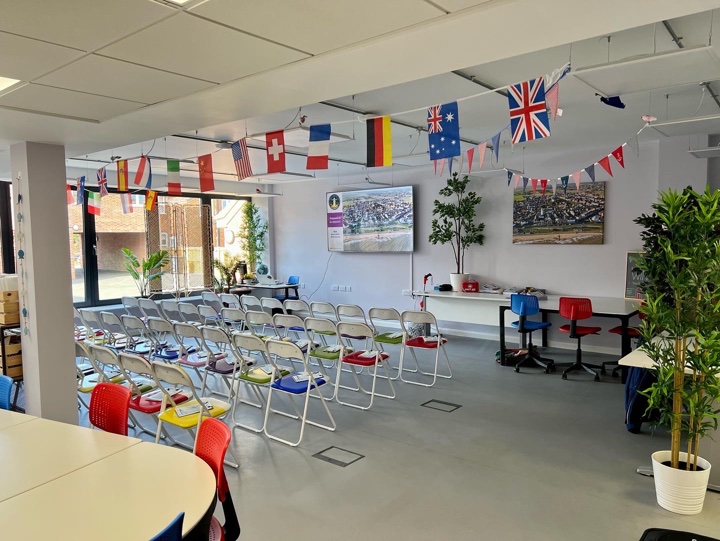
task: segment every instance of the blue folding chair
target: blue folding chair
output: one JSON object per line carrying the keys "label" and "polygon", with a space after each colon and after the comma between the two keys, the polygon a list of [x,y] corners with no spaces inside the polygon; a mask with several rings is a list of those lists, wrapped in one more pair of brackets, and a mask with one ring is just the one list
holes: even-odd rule
{"label": "blue folding chair", "polygon": [[181,512],[168,526],[150,540],[151,541],[182,541],[182,535],[183,521],[185,513]]}
{"label": "blue folding chair", "polygon": [[7,410],[11,410],[11,396],[13,383],[13,379],[9,377],[4,375],[0,375],[0,409]]}
{"label": "blue folding chair", "polygon": [[511,323],[523,336],[527,335],[527,354],[515,364],[515,372],[520,372],[520,367],[525,364],[533,362],[537,365],[545,369],[545,373],[549,373],[555,371],[554,360],[541,357],[535,348],[532,341],[532,333],[537,330],[547,329],[552,325],[548,322],[539,322],[526,319],[540,312],[538,298],[533,295],[512,294],[511,299],[511,311],[519,316],[519,320]]}

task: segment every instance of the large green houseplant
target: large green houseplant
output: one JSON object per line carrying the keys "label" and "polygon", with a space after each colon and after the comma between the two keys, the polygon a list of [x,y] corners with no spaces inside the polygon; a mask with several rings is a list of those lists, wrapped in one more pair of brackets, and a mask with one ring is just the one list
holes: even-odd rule
{"label": "large green houseplant", "polygon": [[260,262],[262,255],[266,248],[266,240],[268,228],[268,223],[261,219],[259,207],[250,201],[243,206],[241,227],[238,235],[240,240],[241,248],[246,255],[247,267],[249,273],[255,273]]}
{"label": "large green houseplant", "polygon": [[[688,188],[681,193],[671,190],[661,193],[652,215],[643,215],[634,221],[644,227],[641,237],[644,244],[644,253],[638,261],[638,270],[644,274],[645,303],[641,308],[644,317],[641,327],[645,350],[656,366],[657,382],[644,392],[649,400],[649,408],[659,410],[660,422],[670,428],[671,450],[654,453],[653,457],[658,503],[669,510],[689,514],[701,511],[711,464],[699,457],[700,440],[717,428],[720,360],[720,215],[720,191],[707,190],[699,194]],[[682,483],[701,483],[704,477],[704,487],[698,487],[695,496],[671,494],[669,489]],[[678,497],[693,500],[679,502]]]}
{"label": "large green houseplant", "polygon": [[450,274],[451,282],[455,291],[461,290],[462,282],[470,278],[464,271],[465,253],[468,247],[475,244],[481,246],[484,242],[484,223],[475,223],[476,208],[483,199],[473,191],[467,191],[470,180],[467,174],[461,178],[456,171],[447,181],[447,185],[439,191],[439,195],[451,201],[435,200],[429,242],[433,244],[450,244],[453,250],[456,272]]}
{"label": "large green houseplant", "polygon": [[126,269],[135,282],[141,296],[145,297],[149,295],[151,282],[164,274],[162,268],[168,264],[170,260],[168,250],[160,250],[150,254],[146,259],[140,260],[129,248],[122,248],[124,259]]}

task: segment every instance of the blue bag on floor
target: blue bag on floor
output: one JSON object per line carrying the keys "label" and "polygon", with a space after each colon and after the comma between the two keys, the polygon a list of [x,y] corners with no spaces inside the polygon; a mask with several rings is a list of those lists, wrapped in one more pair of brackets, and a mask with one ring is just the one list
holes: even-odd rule
{"label": "blue bag on floor", "polygon": [[628,371],[625,387],[625,423],[628,431],[635,434],[640,433],[643,422],[649,422],[653,420],[654,415],[647,415],[648,399],[639,392],[647,389],[656,381],[656,377],[650,370],[642,368],[630,367]]}

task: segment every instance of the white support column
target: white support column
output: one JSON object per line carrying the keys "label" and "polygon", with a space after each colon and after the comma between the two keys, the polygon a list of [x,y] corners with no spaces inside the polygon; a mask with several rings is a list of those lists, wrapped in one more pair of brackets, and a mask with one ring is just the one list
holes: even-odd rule
{"label": "white support column", "polygon": [[28,312],[27,334],[23,333],[22,342],[26,411],[30,414],[50,419],[74,424],[78,423],[76,373],[72,366],[74,357],[72,300],[65,173],[64,146],[26,142],[11,145],[11,164],[13,179],[13,211],[17,218],[18,195],[22,196],[22,224],[16,223],[16,228],[21,227],[24,234],[25,306]]}

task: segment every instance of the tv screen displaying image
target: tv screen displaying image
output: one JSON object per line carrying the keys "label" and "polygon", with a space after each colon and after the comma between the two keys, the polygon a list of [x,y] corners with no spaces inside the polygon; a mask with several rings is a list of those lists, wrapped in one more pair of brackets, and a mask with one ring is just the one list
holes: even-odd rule
{"label": "tv screen displaying image", "polygon": [[353,252],[413,252],[413,191],[411,186],[343,192],[330,192],[326,194],[327,225],[328,251]]}

